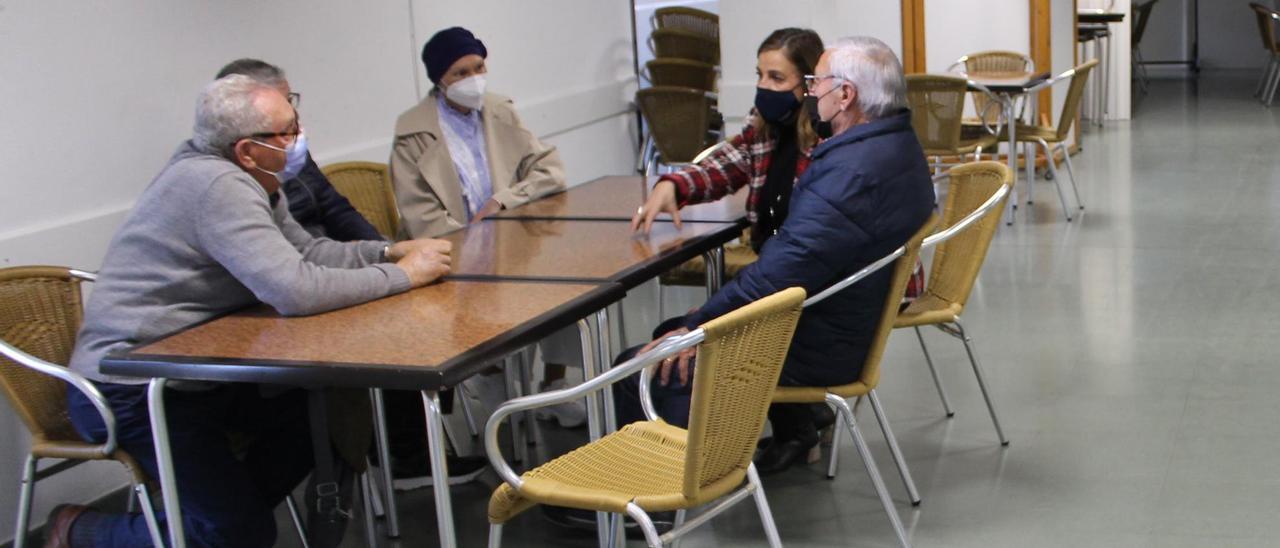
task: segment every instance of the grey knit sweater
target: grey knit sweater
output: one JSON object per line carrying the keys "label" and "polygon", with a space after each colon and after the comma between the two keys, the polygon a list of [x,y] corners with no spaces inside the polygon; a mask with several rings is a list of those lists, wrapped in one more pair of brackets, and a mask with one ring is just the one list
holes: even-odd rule
{"label": "grey knit sweater", "polygon": [[99,363],[108,353],[261,301],[285,315],[307,315],[353,305],[410,289],[407,273],[391,263],[378,264],[385,242],[366,241],[345,243],[311,236],[290,217],[283,192],[275,205],[260,184],[229,160],[197,151],[189,141],[183,144],[141,196],[112,241],[89,299],[70,367],[95,381],[140,385],[145,379],[100,374]]}

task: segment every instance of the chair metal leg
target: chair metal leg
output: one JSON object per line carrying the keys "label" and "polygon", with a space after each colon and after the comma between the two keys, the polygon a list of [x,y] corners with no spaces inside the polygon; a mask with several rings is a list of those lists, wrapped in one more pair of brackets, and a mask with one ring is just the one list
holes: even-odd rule
{"label": "chair metal leg", "polygon": [[913,327],[913,328],[920,344],[933,380],[943,406],[946,417],[950,418],[954,416],[954,412],[950,404],[949,399],[940,381],[940,378],[933,363],[919,327]]}
{"label": "chair metal leg", "polygon": [[1079,210],[1084,210],[1085,206],[1082,202],[1074,176],[1073,170],[1070,158],[1070,154],[1065,142],[1057,144],[1064,157],[1064,162],[1063,162],[1067,169],[1068,176]]}
{"label": "chair metal leg", "polygon": [[902,548],[911,548],[899,515],[889,495],[873,457],[856,423],[852,410],[844,399],[834,394],[827,394],[828,403],[836,406],[839,412],[845,415],[847,428],[862,459],[865,467],[898,539]]}
{"label": "chair metal leg", "polygon": [[650,548],[659,548],[663,545],[660,537],[647,513],[634,503],[628,503],[626,509],[627,514],[635,521],[644,534],[646,542]]}
{"label": "chair metal leg", "polygon": [[901,451],[895,436],[875,391],[871,390],[868,395],[878,422],[899,472],[912,505],[917,507],[921,502],[921,498],[912,477],[907,463]]}
{"label": "chair metal leg", "polygon": [[[371,389],[371,397],[374,406],[375,434],[376,449],[378,453],[385,515],[387,526],[387,536],[391,538],[398,538],[400,534],[398,522],[398,509],[392,474],[391,458],[389,452],[389,435],[386,421],[384,393],[382,389]],[[458,396],[465,402],[465,398],[459,392]]]}
{"label": "chair metal leg", "polygon": [[[749,464],[747,472],[748,481],[753,487],[753,494],[760,517],[761,521],[771,548],[781,548],[782,544],[761,482],[760,482],[758,474],[753,464]],[[682,519],[677,523],[682,523]]]}
{"label": "chair metal leg", "polygon": [[1270,108],[1278,87],[1280,87],[1280,70],[1278,70],[1273,72],[1271,83],[1266,94],[1266,97],[1264,101],[1264,105]]}
{"label": "chair metal leg", "polygon": [[461,406],[468,432],[473,439],[478,437],[479,432],[468,395],[468,391],[461,383],[455,387],[455,395]]}
{"label": "chair metal leg", "polygon": [[34,489],[36,464],[39,459],[32,454],[28,454],[23,469],[17,517],[14,535],[14,548],[23,548],[26,543],[26,538],[29,526],[30,508]]}
{"label": "chair metal leg", "polygon": [[[673,530],[678,529],[685,523],[687,515],[687,510],[681,509],[676,511],[673,523]],[[670,544],[670,548],[679,548],[682,541],[683,537],[676,537]],[[750,482],[751,472],[755,468],[749,464],[749,469],[748,476]]]}
{"label": "chair metal leg", "polygon": [[1268,54],[1268,63],[1264,68],[1261,76],[1257,84],[1253,93],[1254,98],[1260,97],[1265,82],[1269,79],[1271,71],[1273,70],[1275,62],[1275,58],[1273,54]]}
{"label": "chair metal leg", "polygon": [[1004,433],[988,388],[985,382],[985,376],[974,353],[973,342],[957,317],[953,322],[965,347],[966,352],[990,414],[1000,442],[1002,446],[1008,446],[1009,442]]}
{"label": "chair metal leg", "polygon": [[1049,171],[1052,175],[1067,223],[1072,221],[1071,213],[1066,201],[1060,178],[1057,173],[1052,158],[1052,150],[1044,139],[1036,139],[1049,158],[1048,165]]}
{"label": "chair metal leg", "polygon": [[837,417],[832,434],[832,441],[830,451],[827,474],[827,479],[834,479],[838,473],[839,455],[842,433],[846,429],[844,415],[834,406],[830,406]]}
{"label": "chair metal leg", "polygon": [[285,496],[285,503],[291,519],[294,529],[303,548],[309,548],[309,544],[303,522],[295,500],[292,495]]}
{"label": "chair metal leg", "polygon": [[503,525],[500,523],[490,523],[488,546],[490,548],[500,548],[502,540],[502,531]]}
{"label": "chair metal leg", "polygon": [[[150,494],[145,484],[138,484],[134,486],[134,492],[142,511],[143,515],[148,527],[153,546],[163,546],[163,534],[154,511]],[[304,536],[303,548],[308,548],[305,541],[305,533]],[[295,517],[295,523],[298,523]]]}
{"label": "chair metal leg", "polygon": [[366,545],[371,548],[377,547],[377,532],[372,501],[373,497],[370,472],[367,469],[366,472],[360,475],[361,495],[363,506]]}

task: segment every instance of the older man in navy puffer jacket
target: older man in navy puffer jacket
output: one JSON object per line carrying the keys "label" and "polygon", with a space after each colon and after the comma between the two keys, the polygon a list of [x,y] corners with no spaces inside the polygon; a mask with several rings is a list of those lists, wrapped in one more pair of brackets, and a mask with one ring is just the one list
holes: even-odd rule
{"label": "older man in navy puffer jacket", "polygon": [[[787,216],[777,234],[766,242],[756,263],[748,266],[697,310],[684,317],[668,320],[654,332],[665,336],[687,330],[787,287],[800,286],[813,295],[903,245],[928,219],[935,200],[929,169],[906,110],[905,85],[900,62],[889,48],[875,38],[857,37],[840,40],[821,57],[814,75],[809,78],[809,111],[820,134],[829,129],[828,137],[813,150],[811,166],[796,183]],[[803,312],[780,378],[781,385],[828,386],[856,382],[874,334],[891,281],[891,269],[884,269]],[[769,412],[775,439],[756,463],[761,473],[781,471],[801,459],[818,440],[814,411],[807,404],[774,405]],[[691,354],[662,363],[654,386],[655,401],[663,418],[674,424],[687,425]],[[618,386],[620,424],[641,418],[634,379]]]}

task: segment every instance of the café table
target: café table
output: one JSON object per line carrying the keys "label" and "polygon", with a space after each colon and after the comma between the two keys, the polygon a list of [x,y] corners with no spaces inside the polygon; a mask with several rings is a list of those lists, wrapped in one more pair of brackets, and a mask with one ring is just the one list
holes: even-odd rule
{"label": "caf\u00e9 table", "polygon": [[[1017,164],[1017,154],[1015,101],[1017,97],[1026,94],[1028,90],[1043,82],[1050,76],[1047,72],[1029,73],[1020,72],[1004,74],[984,74],[980,76],[966,76],[971,90],[986,90],[992,93],[999,101],[1003,108],[1004,125],[1007,135],[1008,150],[1007,159],[1009,169],[1014,174],[1018,173]],[[1013,224],[1018,197],[1016,183],[1013,187],[1012,200],[1013,207],[1008,208],[1007,224]],[[1028,185],[1034,180],[1034,155],[1027,155],[1026,164],[1028,174]]]}
{"label": "caf\u00e9 table", "polygon": [[[583,346],[584,368],[594,371],[588,324],[585,319],[626,295],[621,286],[613,283],[451,280],[348,308],[306,317],[282,317],[267,305],[257,305],[137,345],[102,360],[103,373],[149,378],[148,400],[164,505],[172,547],[186,546],[164,407],[164,389],[170,380],[261,383],[307,387],[335,386],[416,390],[423,394],[432,477],[448,478],[438,392],[451,387],[498,360],[576,321]],[[441,547],[457,546],[448,481],[433,482]]]}

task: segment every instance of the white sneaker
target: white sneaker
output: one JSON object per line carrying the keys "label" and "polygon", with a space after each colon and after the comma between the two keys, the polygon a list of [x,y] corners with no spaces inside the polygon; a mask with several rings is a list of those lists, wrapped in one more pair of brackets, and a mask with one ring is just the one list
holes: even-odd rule
{"label": "white sneaker", "polygon": [[[586,421],[586,406],[583,399],[540,408],[536,412],[536,417],[540,420],[548,421],[555,419],[561,428],[573,428],[583,425]],[[564,379],[557,379],[544,388],[543,392],[566,388]]]}

